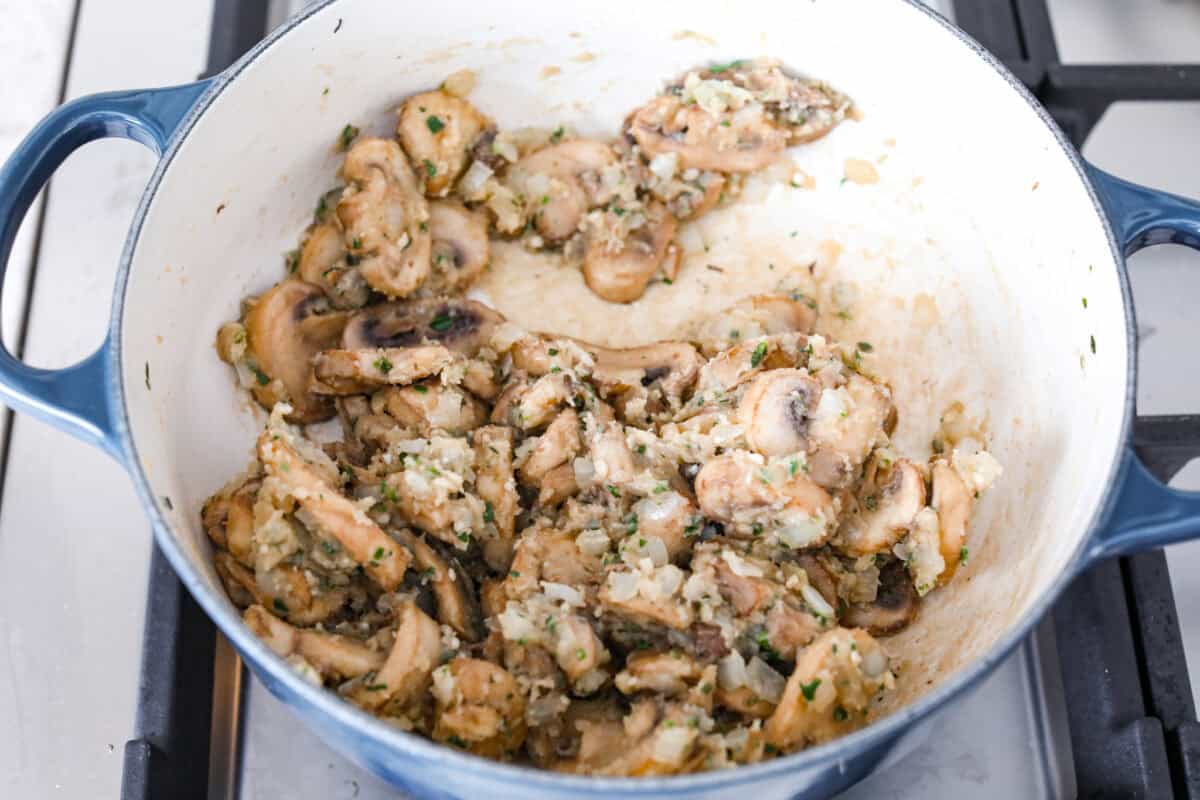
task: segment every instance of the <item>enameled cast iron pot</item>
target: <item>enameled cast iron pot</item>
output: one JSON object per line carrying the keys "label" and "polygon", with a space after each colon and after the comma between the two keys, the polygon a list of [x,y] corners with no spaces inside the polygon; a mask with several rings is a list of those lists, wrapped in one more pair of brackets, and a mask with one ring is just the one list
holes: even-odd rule
{"label": "enameled cast iron pot", "polygon": [[[0,352],[0,395],[11,405],[105,449],[129,471],[165,554],[192,593],[265,685],[337,749],[397,785],[423,797],[746,796],[761,798],[830,795],[911,748],[933,715],[975,685],[1030,631],[1072,576],[1099,558],[1176,541],[1200,533],[1200,497],[1165,489],[1132,455],[1129,440],[1135,383],[1135,327],[1124,257],[1146,246],[1170,241],[1200,248],[1200,205],[1124,183],[1087,165],[1018,82],[967,36],[910,0],[816,0],[812,2],[578,0],[564,4],[443,0],[431,7],[381,0],[328,1],[280,29],[220,76],[186,86],[88,96],[56,110],[34,130],[0,171],[0,260],[6,261],[18,224],[35,194],[73,149],[106,135],[136,139],[162,156],[131,227],[120,265],[108,335],[94,355],[65,370],[35,370]],[[256,426],[211,345],[219,323],[236,317],[239,299],[279,279],[281,253],[293,247],[319,193],[331,186],[337,162],[329,144],[348,120],[384,134],[398,100],[466,67],[479,71],[473,99],[503,127],[566,122],[586,133],[613,135],[626,111],[652,95],[664,81],[697,64],[759,55],[776,56],[798,71],[829,80],[855,98],[864,116],[795,155],[818,185],[808,192],[776,188],[744,201],[739,225],[749,241],[777,237],[796,262],[837,242],[839,276],[857,287],[858,305],[848,335],[871,336],[901,406],[901,449],[927,447],[940,410],[957,399],[982,423],[1006,474],[975,510],[969,566],[927,602],[914,626],[888,642],[901,656],[901,684],[889,715],[846,738],[762,765],[668,779],[588,779],[487,762],[403,733],[304,681],[249,633],[219,586],[198,514],[205,497],[246,465]],[[882,179],[869,187],[838,181],[845,158],[871,157]]]}

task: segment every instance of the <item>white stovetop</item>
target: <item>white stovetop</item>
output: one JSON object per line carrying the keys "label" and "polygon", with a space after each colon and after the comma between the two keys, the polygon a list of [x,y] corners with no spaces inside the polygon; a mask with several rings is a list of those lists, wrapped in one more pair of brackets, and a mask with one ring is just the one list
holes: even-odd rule
{"label": "white stovetop", "polygon": [[[0,506],[0,797],[112,798],[119,793],[123,743],[132,735],[150,545],[149,530],[122,471],[104,456],[36,422],[18,418],[13,427]],[[149,153],[131,142],[99,142],[73,156],[55,178],[41,234],[36,285],[27,307],[25,299],[37,210],[28,219],[14,254],[2,304],[4,339],[12,346],[28,311],[26,357],[38,366],[63,366],[87,354],[101,339],[117,257],[139,194],[154,165]],[[78,0],[78,21],[67,79],[67,98],[108,89],[194,80],[204,65],[212,0]],[[1143,413],[1200,412],[1200,371],[1194,366],[1195,304],[1200,295],[1200,258],[1180,248],[1159,248],[1134,257],[1131,268],[1143,334],[1139,407]],[[1200,50],[1200,5],[1169,0],[1051,0],[1065,61],[1188,61]],[[4,158],[20,138],[59,98],[75,0],[0,0],[0,158]],[[1129,178],[1185,194],[1200,194],[1200,160],[1193,154],[1200,128],[1200,103],[1116,107],[1096,131],[1085,151],[1097,164]],[[1200,544],[1170,550],[1174,586],[1191,664],[1200,664]],[[1200,489],[1200,467],[1183,472],[1176,485]]]}

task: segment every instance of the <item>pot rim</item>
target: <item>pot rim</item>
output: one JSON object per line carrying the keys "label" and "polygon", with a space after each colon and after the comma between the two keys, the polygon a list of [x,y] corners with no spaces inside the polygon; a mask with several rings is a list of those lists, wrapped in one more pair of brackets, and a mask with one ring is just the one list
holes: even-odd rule
{"label": "pot rim", "polygon": [[580,776],[494,761],[456,750],[389,725],[323,688],[312,685],[278,659],[243,623],[226,599],[209,590],[176,539],[142,467],[132,435],[123,380],[122,327],[131,263],[149,207],[153,202],[166,171],[199,118],[239,74],[299,25],[334,8],[340,0],[322,0],[276,29],[232,65],[214,77],[175,132],[144,191],[126,239],[117,272],[109,334],[112,343],[109,397],[129,472],[142,505],[149,515],[158,545],[192,596],[246,660],[284,688],[293,699],[385,748],[443,768],[469,770],[479,778],[582,793],[646,794],[710,790],[834,764],[844,769],[845,761],[869,749],[884,747],[989,675],[1028,635],[1086,561],[1085,550],[1107,518],[1115,502],[1133,414],[1136,385],[1136,328],[1131,291],[1123,253],[1079,152],[1029,91],[999,60],[965,32],[917,0],[900,0],[967,46],[1010,85],[1051,132],[1085,188],[1105,232],[1122,295],[1126,328],[1127,370],[1120,431],[1115,440],[1103,495],[1063,570],[1042,593],[1022,620],[992,645],[984,655],[939,683],[934,689],[886,717],[852,733],[785,757],[730,769],[654,778]]}

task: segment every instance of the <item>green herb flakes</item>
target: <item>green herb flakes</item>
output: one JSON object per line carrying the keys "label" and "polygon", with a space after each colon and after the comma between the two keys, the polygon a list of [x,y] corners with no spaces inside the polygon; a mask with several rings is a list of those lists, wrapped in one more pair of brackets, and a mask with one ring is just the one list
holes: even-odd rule
{"label": "green herb flakes", "polygon": [[805,700],[811,702],[815,697],[816,692],[821,683],[820,678],[815,678],[809,683],[800,683],[800,688]]}
{"label": "green herb flakes", "polygon": [[751,368],[757,367],[761,364],[767,353],[768,349],[768,345],[765,341],[759,343],[755,348],[751,356]]}
{"label": "green herb flakes", "polygon": [[437,176],[437,167],[430,159],[423,159],[422,161],[427,177],[431,178]]}
{"label": "green herb flakes", "polygon": [[389,374],[393,366],[392,362],[384,356],[381,356],[373,362],[373,366],[379,371],[385,374]]}
{"label": "green herb flakes", "polygon": [[430,326],[434,331],[443,332],[449,329],[453,323],[452,317],[447,313],[442,312],[435,316],[430,322]]}
{"label": "green herb flakes", "polygon": [[426,118],[426,123],[427,127],[432,134],[437,134],[444,129],[445,125],[441,119],[435,115],[431,115]]}
{"label": "green herb flakes", "polygon": [[338,149],[343,152],[347,150],[360,132],[359,128],[350,124],[346,124],[342,130],[338,138]]}

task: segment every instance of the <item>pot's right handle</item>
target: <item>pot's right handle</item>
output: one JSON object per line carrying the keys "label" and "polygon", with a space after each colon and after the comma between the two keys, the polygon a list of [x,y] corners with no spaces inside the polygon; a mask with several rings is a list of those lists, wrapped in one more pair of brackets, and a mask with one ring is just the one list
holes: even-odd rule
{"label": "pot's right handle", "polygon": [[[1088,554],[1088,561],[1155,548],[1200,536],[1200,493],[1178,491],[1163,483],[1192,458],[1200,455],[1200,417],[1165,418],[1139,418],[1118,479],[1119,488],[1108,523],[1096,534]],[[1118,240],[1126,257],[1148,246],[1176,242],[1200,251],[1200,202],[1136,185],[1088,165],[1089,178],[1101,197]]]}
{"label": "pot's right handle", "polygon": [[[79,98],[53,111],[32,130],[0,169],[0,287],[19,225],[35,197],[58,167],[72,152],[90,141],[107,137],[127,138],[142,143],[161,156],[174,133],[211,79],[185,85],[156,89],[106,93]],[[111,338],[107,336],[95,353],[70,367],[52,370],[29,367],[0,343],[0,400],[14,409],[29,414],[101,448],[123,461],[117,409],[112,406],[115,380]]]}

